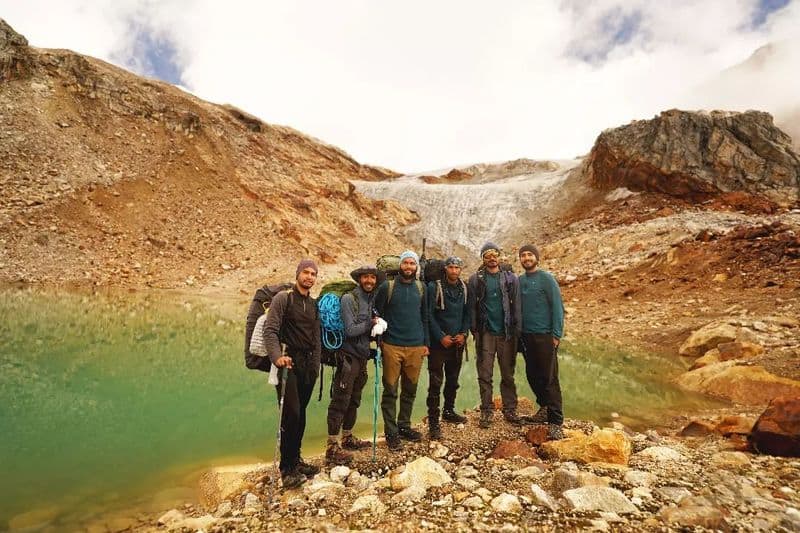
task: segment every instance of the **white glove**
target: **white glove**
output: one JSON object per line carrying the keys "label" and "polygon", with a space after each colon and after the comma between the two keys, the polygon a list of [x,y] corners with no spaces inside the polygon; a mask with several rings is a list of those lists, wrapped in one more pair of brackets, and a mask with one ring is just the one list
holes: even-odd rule
{"label": "white glove", "polygon": [[376,324],[373,327],[371,331],[371,336],[374,337],[381,335],[387,330],[388,324],[382,318],[378,317]]}
{"label": "white glove", "polygon": [[276,365],[272,364],[270,370],[268,382],[271,385],[278,385],[279,383],[278,372],[278,368]]}

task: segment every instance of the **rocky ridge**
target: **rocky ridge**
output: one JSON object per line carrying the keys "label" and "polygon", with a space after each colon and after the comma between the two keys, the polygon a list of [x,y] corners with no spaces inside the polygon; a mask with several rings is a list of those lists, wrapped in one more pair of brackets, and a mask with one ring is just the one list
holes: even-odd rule
{"label": "rocky ridge", "polygon": [[373,201],[356,192],[349,180],[382,179],[395,174],[360,164],[340,150],[287,127],[270,125],[236,108],[207,103],[168,84],[136,76],[106,63],[65,50],[43,50],[28,46],[26,39],[0,20],[0,70],[3,85],[0,102],[0,282],[166,287],[256,284],[269,275],[291,279],[298,256],[310,256],[326,264],[360,262],[363,253],[378,256],[386,247],[401,248],[396,230],[417,217],[395,202]]}

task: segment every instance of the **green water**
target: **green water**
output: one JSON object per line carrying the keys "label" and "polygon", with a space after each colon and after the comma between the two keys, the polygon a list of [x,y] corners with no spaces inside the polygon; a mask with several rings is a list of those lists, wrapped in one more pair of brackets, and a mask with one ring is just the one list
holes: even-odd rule
{"label": "green water", "polygon": [[[141,504],[164,487],[194,486],[193,474],[206,466],[235,460],[271,460],[275,445],[275,390],[266,384],[266,374],[245,370],[241,352],[243,321],[248,302],[202,302],[176,294],[123,292],[99,295],[7,289],[0,292],[0,460],[0,529],[8,528],[9,520],[23,513],[39,512],[57,527],[83,523],[108,510]],[[602,344],[566,345],[559,355],[566,416],[606,422],[613,411],[621,414],[632,425],[656,422],[669,414],[699,408],[702,403],[665,383],[682,368],[662,358],[625,354]],[[320,402],[312,398],[304,447],[306,455],[321,451],[324,442],[326,399]],[[472,408],[479,402],[473,357],[463,368],[457,407]],[[372,370],[364,393],[357,431],[362,437],[371,436]],[[427,376],[423,371],[413,420],[423,416]],[[521,358],[516,376],[520,394],[530,396]]]}

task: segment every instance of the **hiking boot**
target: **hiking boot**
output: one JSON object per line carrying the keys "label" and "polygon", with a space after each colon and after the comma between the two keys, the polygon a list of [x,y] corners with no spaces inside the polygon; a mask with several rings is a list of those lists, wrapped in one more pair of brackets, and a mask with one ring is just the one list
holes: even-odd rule
{"label": "hiking boot", "polygon": [[479,426],[482,429],[487,429],[491,426],[492,413],[490,412],[481,412]]}
{"label": "hiking boot", "polygon": [[282,485],[283,489],[294,489],[300,487],[306,480],[306,476],[300,472],[297,468],[295,468],[281,474],[282,481]]}
{"label": "hiking boot", "polygon": [[549,428],[548,437],[549,440],[560,440],[565,438],[561,424],[549,424]]}
{"label": "hiking boot", "polygon": [[368,441],[360,439],[351,434],[343,437],[342,440],[341,447],[346,450],[358,451],[365,449],[370,448],[372,444]]}
{"label": "hiking boot", "polygon": [[317,466],[306,462],[301,458],[297,464],[296,469],[302,474],[310,478],[321,472],[321,468]]}
{"label": "hiking boot", "polygon": [[464,416],[459,414],[452,409],[445,409],[442,414],[442,420],[447,422],[456,423],[466,423],[468,419]]}
{"label": "hiking boot", "polygon": [[509,413],[504,413],[504,417],[505,421],[513,425],[518,426],[522,425],[522,422],[519,416],[514,412],[507,412]]}
{"label": "hiking boot", "polygon": [[397,434],[386,434],[386,440],[387,446],[390,451],[401,451],[403,448],[403,444],[399,435]]}
{"label": "hiking boot", "polygon": [[429,419],[429,423],[428,436],[429,440],[440,440],[442,436],[441,431],[441,427],[438,419]]}
{"label": "hiking boot", "polygon": [[326,463],[330,465],[349,465],[353,458],[352,454],[343,450],[342,449],[338,442],[332,442],[327,445],[325,456]]}
{"label": "hiking boot", "polygon": [[548,421],[548,407],[541,407],[534,416],[524,416],[520,417],[523,424],[546,424]]}
{"label": "hiking boot", "polygon": [[422,440],[422,435],[419,431],[409,428],[399,427],[399,435],[402,439],[414,442],[418,442]]}

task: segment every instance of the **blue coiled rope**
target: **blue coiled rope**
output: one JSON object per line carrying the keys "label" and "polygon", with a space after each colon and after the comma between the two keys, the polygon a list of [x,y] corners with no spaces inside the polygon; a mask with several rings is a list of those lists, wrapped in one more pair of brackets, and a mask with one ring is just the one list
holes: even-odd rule
{"label": "blue coiled rope", "polygon": [[322,343],[325,348],[329,350],[337,350],[342,346],[344,338],[344,325],[341,318],[341,307],[339,297],[333,293],[325,293],[318,301],[318,306],[322,332]]}

